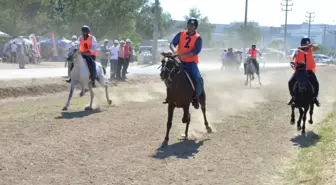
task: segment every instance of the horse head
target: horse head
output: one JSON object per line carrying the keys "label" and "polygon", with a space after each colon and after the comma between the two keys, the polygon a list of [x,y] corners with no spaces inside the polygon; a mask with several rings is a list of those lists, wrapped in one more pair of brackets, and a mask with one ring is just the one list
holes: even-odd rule
{"label": "horse head", "polygon": [[171,81],[172,76],[175,74],[179,73],[180,69],[180,62],[176,59],[177,55],[172,54],[174,53],[168,52],[164,52],[160,54],[164,57],[163,58],[161,62],[161,71],[160,76],[163,81],[167,81],[165,80]]}
{"label": "horse head", "polygon": [[306,68],[306,64],[304,63],[298,63],[296,66],[296,77],[298,85],[298,90],[301,94],[301,92],[305,92],[307,91],[307,87],[309,80],[308,74]]}

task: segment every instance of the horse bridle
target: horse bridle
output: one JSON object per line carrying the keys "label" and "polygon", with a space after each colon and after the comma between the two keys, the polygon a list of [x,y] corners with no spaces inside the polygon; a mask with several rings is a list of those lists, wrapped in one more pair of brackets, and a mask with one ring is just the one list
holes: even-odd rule
{"label": "horse bridle", "polygon": [[[172,79],[171,80],[171,75],[176,69],[180,67],[181,62],[176,59],[176,56],[172,55],[173,56],[164,56],[163,60],[165,61],[163,65],[162,63],[158,68],[159,70],[161,67],[161,72],[168,71],[168,79],[165,80],[171,81]],[[166,66],[169,60],[170,59],[174,62],[175,66],[173,67],[171,68],[173,69],[168,69]],[[179,71],[175,74],[179,74],[180,72],[180,70],[177,70]]]}

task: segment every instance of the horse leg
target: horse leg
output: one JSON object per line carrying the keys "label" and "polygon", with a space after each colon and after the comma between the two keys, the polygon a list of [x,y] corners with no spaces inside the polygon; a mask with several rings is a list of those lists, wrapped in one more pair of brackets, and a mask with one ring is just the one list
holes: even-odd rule
{"label": "horse leg", "polygon": [[161,148],[166,148],[168,144],[169,138],[170,128],[171,130],[172,125],[173,115],[175,107],[176,106],[172,103],[169,103],[168,106],[168,113],[167,128],[165,137],[163,142],[162,143]]}
{"label": "horse leg", "polygon": [[258,74],[258,80],[261,87],[262,84],[260,78],[260,74]]}
{"label": "horse leg", "polygon": [[189,125],[191,120],[190,111],[189,113],[190,104],[187,104],[187,105],[183,107],[183,115],[182,122],[187,124],[186,125],[184,136],[183,134],[177,139],[182,140],[186,140],[188,139],[188,135]]}
{"label": "horse leg", "polygon": [[301,129],[301,122],[303,115],[303,108],[301,107],[297,108],[299,109],[299,115],[300,113],[299,118],[297,122],[297,130],[300,131]]}
{"label": "horse leg", "polygon": [[311,103],[310,106],[309,112],[310,116],[310,120],[308,122],[311,124],[313,124],[313,118],[312,118],[314,111],[314,103]]}
{"label": "horse leg", "polygon": [[253,74],[250,75],[249,83],[249,87],[251,87],[251,85],[253,78]]}
{"label": "horse leg", "polygon": [[92,106],[94,97],[94,92],[93,91],[92,84],[91,81],[88,85],[90,94],[90,101],[89,106],[85,107],[85,110],[92,110]]}
{"label": "horse leg", "polygon": [[291,107],[292,111],[291,112],[291,117],[290,124],[293,125],[295,124],[295,108],[293,104]]}
{"label": "horse leg", "polygon": [[79,96],[82,97],[85,95],[85,85],[81,83],[80,84],[81,88],[81,92],[80,92]]}
{"label": "horse leg", "polygon": [[68,110],[68,108],[70,104],[70,102],[72,98],[74,89],[74,85],[73,81],[71,81],[70,88],[70,90],[67,102],[66,103],[62,110],[64,111]]}
{"label": "horse leg", "polygon": [[105,83],[105,88],[106,98],[109,105],[113,104],[112,103],[112,101],[109,97],[108,90],[108,86],[106,82]]}
{"label": "horse leg", "polygon": [[200,101],[201,109],[203,114],[204,120],[204,124],[208,133],[211,133],[212,131],[211,126],[210,128],[209,124],[207,120],[206,113],[206,95],[204,91],[203,91],[200,97]]}
{"label": "horse leg", "polygon": [[246,74],[246,80],[245,84],[247,87],[248,83],[248,80],[249,74]]}
{"label": "horse leg", "polygon": [[305,126],[307,113],[309,109],[309,105],[307,105],[304,107],[303,118],[303,123],[302,130],[302,134],[305,134]]}

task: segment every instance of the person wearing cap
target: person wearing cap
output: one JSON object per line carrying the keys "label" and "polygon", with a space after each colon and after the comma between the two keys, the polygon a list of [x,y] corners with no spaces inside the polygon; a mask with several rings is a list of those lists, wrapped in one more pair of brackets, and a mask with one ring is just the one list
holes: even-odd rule
{"label": "person wearing cap", "polygon": [[121,40],[120,43],[118,50],[118,63],[116,73],[116,79],[119,80],[124,80],[126,79],[122,78],[122,71],[126,71],[125,66],[125,41],[123,40]]}
{"label": "person wearing cap", "polygon": [[104,43],[105,44],[101,45],[100,50],[100,62],[103,67],[107,68],[108,58],[110,55],[110,51],[108,47],[108,45],[109,41],[106,39],[105,38]]}
{"label": "person wearing cap", "polygon": [[127,70],[128,69],[130,60],[132,56],[132,52],[131,41],[130,39],[126,39],[126,44],[124,49],[125,49],[124,55],[126,56],[124,56],[125,60],[125,68],[122,73],[122,78],[125,79],[126,79],[126,74],[128,73]]}
{"label": "person wearing cap", "polygon": [[113,44],[114,45],[109,48],[111,54],[110,65],[111,66],[110,69],[110,78],[111,80],[116,78],[116,74],[118,63],[118,52],[119,46],[118,48],[119,42],[118,40],[114,40]]}

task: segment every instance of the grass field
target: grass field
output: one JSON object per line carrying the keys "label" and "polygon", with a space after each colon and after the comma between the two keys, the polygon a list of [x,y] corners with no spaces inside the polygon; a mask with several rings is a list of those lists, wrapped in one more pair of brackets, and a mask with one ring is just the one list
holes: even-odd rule
{"label": "grass field", "polygon": [[301,146],[298,154],[296,163],[294,167],[290,170],[288,174],[289,184],[297,185],[301,184],[308,185],[329,185],[336,184],[335,172],[336,166],[336,153],[335,155],[336,147],[336,137],[335,133],[336,127],[336,105],[335,105],[332,112],[321,122],[321,126],[318,128],[317,135],[312,132],[308,133],[306,137],[309,147]]}

